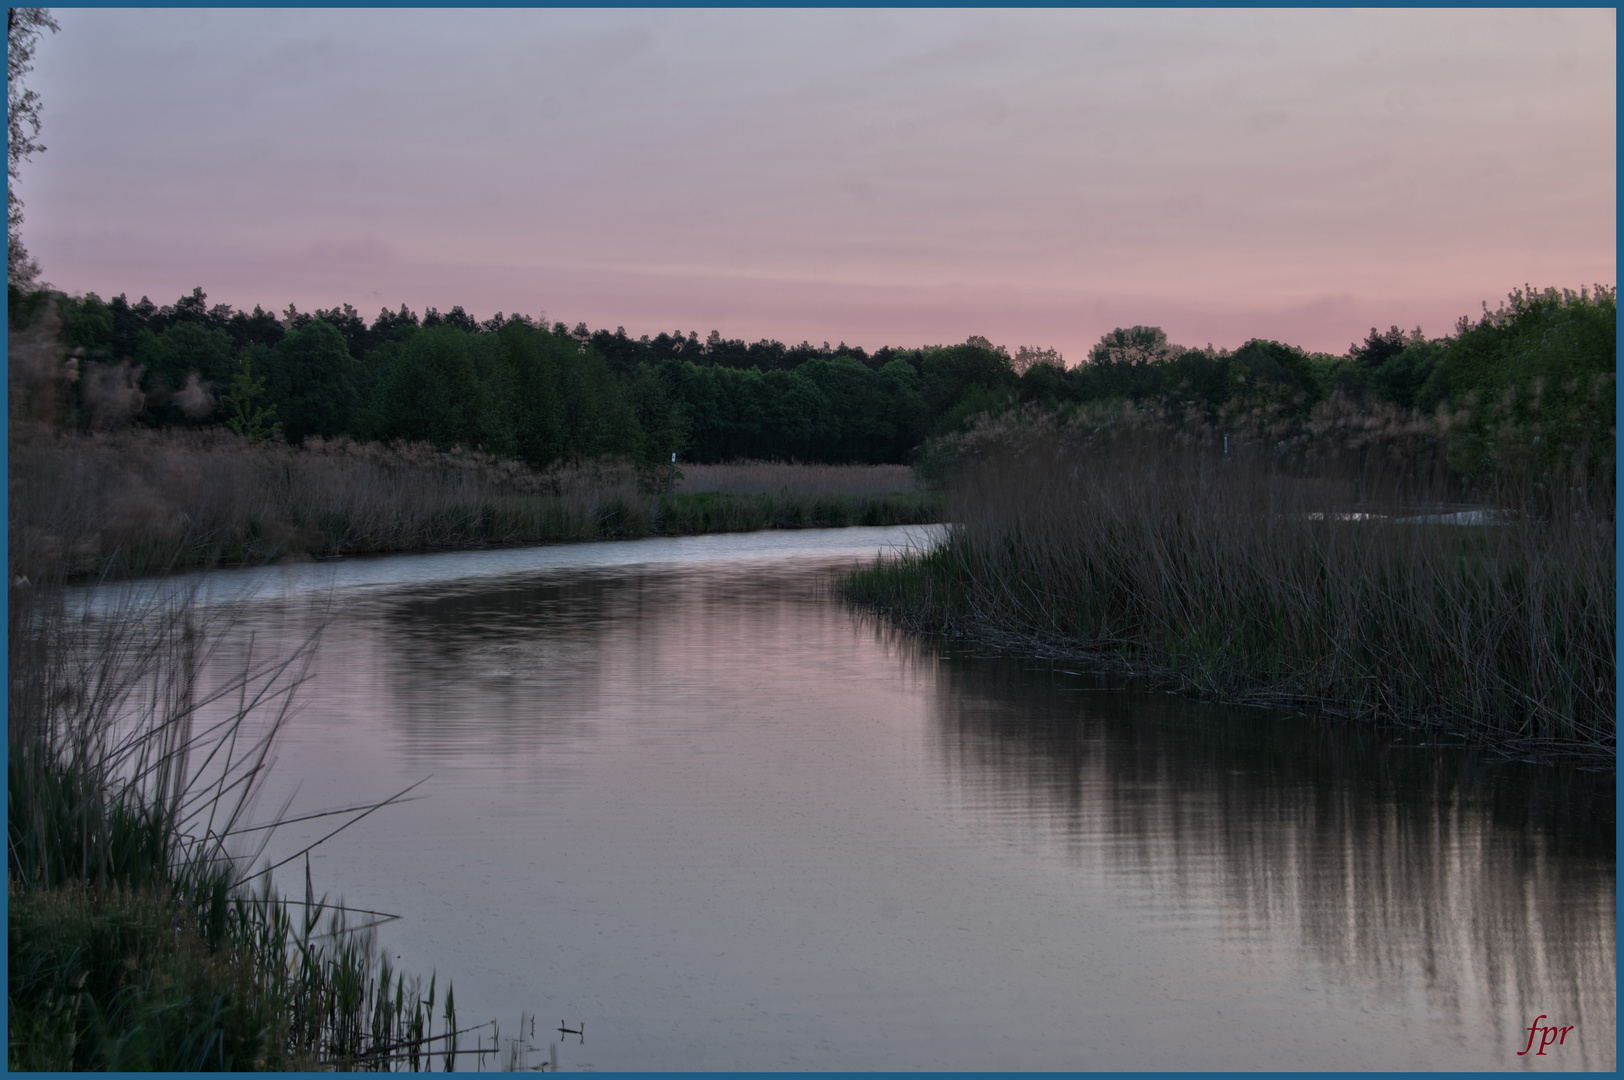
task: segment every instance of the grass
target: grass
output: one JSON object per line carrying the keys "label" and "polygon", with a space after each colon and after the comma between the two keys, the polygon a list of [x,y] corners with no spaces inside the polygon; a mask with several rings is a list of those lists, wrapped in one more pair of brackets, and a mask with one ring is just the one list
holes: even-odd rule
{"label": "grass", "polygon": [[607,462],[540,473],[514,462],[465,451],[443,452],[424,446],[309,440],[303,448],[246,440],[225,430],[76,433],[14,421],[10,449],[10,518],[13,575],[41,578],[139,575],[201,565],[254,563],[279,559],[781,528],[924,523],[940,519],[940,498],[912,490],[903,467],[747,465],[687,466],[676,493],[651,493],[640,487],[636,470]]}
{"label": "grass", "polygon": [[[1611,757],[1616,749],[1615,532],[1610,493],[1523,482],[1470,491],[1446,470],[1445,453],[1417,454],[1418,435],[1372,424],[1324,428],[1296,446],[1234,435],[1226,456],[1219,433],[1165,417],[1117,415],[988,424],[962,448],[947,501],[950,535],[940,548],[877,563],[846,580],[846,594],[913,629],[977,637],[1076,655],[1194,694],[1222,700],[1314,706],[1352,716],[1442,726],[1508,745],[1567,748]],[[1424,521],[1428,514],[1461,509],[1466,494],[1503,514],[1504,523],[1465,527]],[[1350,429],[1372,436],[1363,448],[1352,443]]]}
{"label": "grass", "polygon": [[[434,977],[427,988],[393,969],[375,941],[375,913],[357,913],[315,897],[307,866],[303,901],[276,894],[268,869],[250,872],[271,830],[250,815],[273,745],[313,644],[270,663],[248,662],[222,685],[202,686],[203,663],[224,626],[201,619],[185,599],[124,604],[101,614],[71,612],[60,590],[12,587],[8,623],[8,1067],[14,1070],[374,1069],[454,1064],[458,1035],[451,989],[439,1003]],[[354,818],[383,803],[342,812]]]}

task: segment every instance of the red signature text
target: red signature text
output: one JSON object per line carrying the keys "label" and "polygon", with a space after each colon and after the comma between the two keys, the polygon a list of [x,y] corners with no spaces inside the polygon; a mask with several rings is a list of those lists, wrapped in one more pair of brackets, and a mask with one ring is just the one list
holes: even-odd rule
{"label": "red signature text", "polygon": [[1523,1056],[1533,1050],[1535,1037],[1540,1038],[1540,1046],[1534,1056],[1542,1056],[1553,1043],[1559,1046],[1563,1044],[1567,1035],[1575,1029],[1574,1025],[1562,1026],[1550,1025],[1542,1026],[1540,1022],[1549,1019],[1542,1013],[1529,1028],[1529,1041],[1524,1050],[1518,1052],[1518,1056]]}

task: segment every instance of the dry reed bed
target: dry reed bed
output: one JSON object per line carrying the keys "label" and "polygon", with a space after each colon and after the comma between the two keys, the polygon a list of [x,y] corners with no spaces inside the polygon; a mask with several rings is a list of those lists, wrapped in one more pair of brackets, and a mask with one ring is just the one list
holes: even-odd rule
{"label": "dry reed bed", "polygon": [[686,493],[767,494],[826,496],[865,496],[914,493],[918,490],[913,469],[905,465],[839,465],[749,461],[739,461],[722,464],[684,464],[675,490]]}
{"label": "dry reed bed", "polygon": [[1167,427],[1089,438],[1039,424],[998,448],[990,437],[958,473],[946,510],[953,525],[944,547],[858,572],[846,583],[851,598],[879,607],[914,629],[984,637],[1076,654],[1200,695],[1228,700],[1307,705],[1353,716],[1445,725],[1501,741],[1566,745],[1612,756],[1616,739],[1614,522],[1611,513],[1594,513],[1581,492],[1564,511],[1543,494],[1539,513],[1521,512],[1502,525],[1397,524],[1366,513],[1423,514],[1460,497],[1460,487],[1445,476],[1408,469],[1307,470],[1272,453],[1224,453],[1211,438],[1179,438]]}
{"label": "dry reed bed", "polygon": [[[10,553],[13,576],[149,573],[212,562],[249,563],[287,556],[339,555],[785,527],[918,523],[935,519],[937,501],[922,495],[875,495],[860,490],[862,476],[870,486],[896,486],[859,469],[830,469],[799,483],[790,467],[753,467],[738,474],[766,476],[778,489],[761,495],[687,494],[659,496],[640,493],[637,471],[618,463],[593,463],[541,473],[514,462],[466,451],[442,452],[429,447],[311,440],[302,448],[245,440],[225,431],[129,431],[81,434],[14,424],[10,449]],[[824,493],[812,489],[837,486],[845,476],[845,490]]]}

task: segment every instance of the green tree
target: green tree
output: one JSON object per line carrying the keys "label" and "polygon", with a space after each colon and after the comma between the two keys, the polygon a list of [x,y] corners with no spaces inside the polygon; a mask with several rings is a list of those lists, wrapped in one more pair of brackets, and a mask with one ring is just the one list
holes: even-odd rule
{"label": "green tree", "polygon": [[265,378],[252,375],[251,355],[244,354],[240,371],[232,377],[230,390],[223,398],[223,404],[231,411],[226,423],[238,435],[253,439],[268,439],[280,434],[281,423],[269,423],[276,410],[276,405],[261,406],[256,403],[265,393]]}
{"label": "green tree", "polygon": [[16,192],[21,163],[46,147],[37,141],[41,130],[41,102],[37,92],[25,87],[24,78],[32,69],[32,62],[39,37],[44,30],[55,32],[60,28],[45,8],[8,8],[8,285],[10,291],[26,291],[38,280],[39,266],[28,254],[19,235],[23,217],[23,204]]}
{"label": "green tree", "polygon": [[146,367],[155,387],[173,390],[183,384],[189,374],[217,383],[224,383],[236,369],[233,342],[226,332],[201,323],[187,322],[173,325],[159,335],[145,330],[138,340],[135,360]]}
{"label": "green tree", "polygon": [[640,433],[632,406],[602,357],[595,350],[577,345],[574,350],[556,353],[565,450],[565,456],[572,460],[608,456],[632,457],[637,453]]}
{"label": "green tree", "polygon": [[877,463],[886,459],[896,432],[886,385],[871,369],[849,355],[808,361],[795,370],[813,381],[829,404],[834,420],[831,443],[814,448],[814,456],[819,461]]}
{"label": "green tree", "polygon": [[63,341],[69,348],[83,350],[81,354],[95,359],[111,355],[109,346],[113,330],[113,318],[108,306],[92,291],[81,297],[63,297],[58,307],[63,321]]}
{"label": "green tree", "polygon": [[1563,472],[1575,477],[1604,475],[1611,467],[1616,425],[1615,398],[1617,334],[1616,289],[1599,285],[1594,290],[1520,289],[1474,324],[1463,318],[1416,396],[1418,404],[1441,399],[1469,413],[1468,429],[1475,439],[1457,438],[1460,449],[1452,464],[1468,473],[1492,469],[1531,474]]}
{"label": "green tree", "polygon": [[1347,354],[1348,359],[1363,368],[1377,369],[1410,346],[1424,340],[1418,328],[1409,336],[1393,324],[1385,334],[1372,327],[1365,342],[1352,344]]}
{"label": "green tree", "polygon": [[217,409],[213,391],[229,380],[236,367],[233,357],[233,344],[227,332],[196,322],[174,324],[160,334],[144,328],[138,333],[134,360],[144,370],[143,385],[149,400],[148,421],[162,426],[207,420]]}
{"label": "green tree", "polygon": [[517,456],[534,467],[544,468],[562,459],[566,451],[558,370],[563,352],[575,352],[577,345],[513,321],[502,327],[497,336],[504,349],[509,367],[513,445]]}
{"label": "green tree", "polygon": [[1001,349],[991,347],[984,338],[971,338],[966,344],[929,350],[921,363],[925,400],[936,415],[945,412],[967,395],[973,388],[992,389],[1014,388],[1017,380],[1009,355]]}
{"label": "green tree", "polygon": [[637,366],[625,384],[626,394],[639,428],[639,444],[635,457],[639,464],[648,467],[656,467],[670,461],[670,454],[683,452],[686,439],[684,412],[680,404],[670,393],[666,383],[650,365]]}
{"label": "green tree", "polygon": [[1065,370],[1056,364],[1041,362],[1029,364],[1021,373],[1019,384],[1019,395],[1022,401],[1038,402],[1053,406],[1069,398],[1070,385],[1067,380]]}
{"label": "green tree", "polygon": [[261,353],[265,367],[266,389],[270,401],[279,409],[289,441],[301,442],[310,435],[330,437],[352,431],[360,399],[355,385],[356,365],[340,332],[323,320],[313,320],[285,335],[280,342]]}
{"label": "green tree", "polygon": [[812,461],[816,448],[838,442],[840,424],[816,383],[797,369],[789,371],[769,371],[763,376],[768,398],[764,427],[766,456],[778,460]]}
{"label": "green tree", "polygon": [[1254,338],[1248,341],[1229,357],[1232,370],[1243,365],[1255,385],[1276,395],[1291,398],[1300,395],[1305,406],[1311,405],[1325,396],[1309,357],[1302,349],[1270,340]]}
{"label": "green tree", "polygon": [[904,462],[909,452],[919,444],[927,432],[929,412],[922,390],[922,379],[916,366],[901,357],[887,361],[876,373],[877,379],[889,395],[889,413],[895,434],[889,461]]}
{"label": "green tree", "polygon": [[701,462],[716,462],[731,456],[749,456],[739,447],[756,445],[747,438],[739,442],[744,428],[758,426],[759,418],[751,418],[753,399],[741,399],[740,390],[746,373],[682,360],[670,355],[656,369],[669,398],[680,403],[686,437],[685,455]]}
{"label": "green tree", "polygon": [[1159,327],[1137,325],[1131,328],[1117,328],[1102,337],[1089,353],[1089,362],[1095,364],[1111,363],[1150,364],[1171,360],[1183,351],[1179,346],[1170,343],[1165,332]]}
{"label": "green tree", "polygon": [[1422,391],[1428,384],[1434,370],[1447,351],[1444,342],[1419,341],[1412,343],[1368,374],[1368,382],[1380,397],[1406,408],[1418,407],[1430,412],[1445,394],[1441,392],[1423,396]]}
{"label": "green tree", "polygon": [[490,388],[481,381],[467,332],[441,323],[417,333],[404,342],[396,359],[380,377],[365,430],[376,438],[431,442],[444,450],[458,444],[473,446],[478,442],[481,414],[491,413]]}

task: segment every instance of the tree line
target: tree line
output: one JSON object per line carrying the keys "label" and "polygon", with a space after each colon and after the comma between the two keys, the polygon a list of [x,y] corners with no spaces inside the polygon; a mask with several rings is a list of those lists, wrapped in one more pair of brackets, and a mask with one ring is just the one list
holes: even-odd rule
{"label": "tree line", "polygon": [[500,313],[479,322],[458,306],[447,312],[384,308],[369,323],[349,304],[326,310],[245,311],[209,302],[201,287],[172,304],[11,291],[13,327],[54,303],[64,343],[79,368],[66,415],[79,427],[219,425],[297,443],[311,436],[422,440],[443,447],[466,445],[540,466],[617,455],[651,465],[677,455],[698,463],[749,458],[835,463],[905,463],[928,438],[961,429],[973,416],[1035,404],[1059,409],[1104,400],[1173,402],[1214,411],[1252,400],[1306,413],[1334,393],[1383,401],[1408,409],[1472,409],[1484,425],[1496,417],[1547,430],[1547,445],[1611,444],[1617,291],[1600,285],[1592,291],[1520,290],[1476,321],[1463,317],[1449,336],[1428,339],[1420,331],[1376,330],[1338,356],[1256,338],[1233,350],[1181,347],[1157,327],[1118,328],[1102,338],[1084,362],[1067,368],[1055,350],[1020,349],[1015,355],[979,336],[957,345],[883,349],[739,340],[677,332],[641,337]]}

